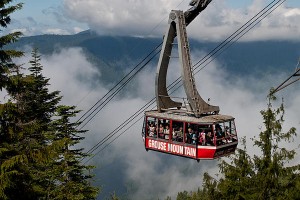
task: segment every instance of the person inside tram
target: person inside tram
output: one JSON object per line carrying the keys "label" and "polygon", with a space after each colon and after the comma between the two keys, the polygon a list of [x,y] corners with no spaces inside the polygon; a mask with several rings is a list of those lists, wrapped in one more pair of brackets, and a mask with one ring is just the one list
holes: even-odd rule
{"label": "person inside tram", "polygon": [[229,128],[227,125],[225,128],[225,139],[227,143],[232,142],[231,134],[230,133]]}
{"label": "person inside tram", "polygon": [[192,133],[192,144],[196,145],[197,143],[198,137],[198,133],[194,131]]}
{"label": "person inside tram", "polygon": [[214,146],[213,140],[213,136],[212,136],[211,132],[208,132],[206,135],[205,139],[206,141],[206,145]]}
{"label": "person inside tram", "polygon": [[177,127],[173,127],[172,130],[172,141],[176,141],[177,139]]}
{"label": "person inside tram", "polygon": [[183,127],[180,126],[179,129],[176,134],[177,134],[177,141],[179,142],[183,142]]}
{"label": "person inside tram", "polygon": [[186,143],[192,144],[190,143],[192,143],[193,131],[191,127],[190,128],[189,126],[188,131],[186,135]]}
{"label": "person inside tram", "polygon": [[158,131],[159,136],[158,134],[159,138],[164,139],[164,128],[162,123],[160,123],[158,130]]}
{"label": "person inside tram", "polygon": [[149,136],[152,137],[156,136],[156,127],[153,122],[150,124],[149,131]]}
{"label": "person inside tram", "polygon": [[228,126],[226,126],[226,130],[225,135],[226,133],[225,138],[228,134],[229,140],[229,142],[233,142],[237,141],[237,138],[235,133],[233,129],[232,132],[230,130]]}
{"label": "person inside tram", "polygon": [[215,127],[216,129],[217,144],[218,145],[222,145],[224,143],[225,139],[225,135],[223,131],[222,130],[221,126],[218,124],[217,123]]}
{"label": "person inside tram", "polygon": [[200,131],[199,140],[199,144],[205,146],[206,144],[206,134],[204,130],[203,129],[200,129],[199,133]]}
{"label": "person inside tram", "polygon": [[169,140],[169,135],[170,131],[168,123],[165,127],[164,132],[164,139]]}

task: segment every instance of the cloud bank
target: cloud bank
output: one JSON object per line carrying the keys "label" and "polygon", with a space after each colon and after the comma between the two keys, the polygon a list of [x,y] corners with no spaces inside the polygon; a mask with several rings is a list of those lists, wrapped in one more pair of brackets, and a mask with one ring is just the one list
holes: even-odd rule
{"label": "cloud bank", "polygon": [[[88,0],[84,1],[78,0],[64,0],[64,7],[66,12],[69,17],[79,22],[86,23],[91,29],[96,31],[102,35],[126,35],[146,37],[153,36],[161,37],[166,31],[168,15],[171,9],[188,10],[188,2],[179,0],[152,0],[151,2],[143,0],[127,0],[123,1],[115,0],[104,0],[100,1],[94,0]],[[253,0],[250,6],[242,8],[234,8],[230,7],[228,1],[213,1],[191,24],[188,33],[191,37],[200,40],[219,41],[224,39],[240,27],[272,1],[265,0]],[[300,28],[299,22],[300,18],[300,8],[290,8],[284,3],[265,19],[254,29],[241,39],[245,41],[262,40],[299,40]]]}
{"label": "cloud bank", "polygon": [[[217,161],[195,161],[150,151],[146,152],[144,148],[141,136],[142,120],[134,126],[94,158],[91,163],[97,166],[96,172],[100,171],[107,176],[95,177],[103,187],[103,193],[112,193],[114,189],[121,197],[124,193],[117,187],[127,188],[125,192],[129,199],[163,199],[170,195],[173,199],[179,191],[190,191],[201,187],[203,173],[208,171],[211,175],[218,172]],[[239,137],[245,136],[249,139],[259,134],[260,128],[263,124],[259,111],[266,108],[266,95],[270,87],[278,84],[273,80],[285,80],[286,74],[273,75],[264,79],[259,79],[250,76],[246,79],[237,78],[223,69],[218,61],[214,61],[203,70],[195,77],[198,89],[204,99],[211,98],[211,103],[220,106],[221,113],[235,116]],[[51,90],[61,90],[63,97],[63,103],[70,105],[79,104],[79,108],[86,110],[107,92],[107,89],[95,80],[95,75],[101,76],[101,72],[88,62],[80,47],[79,48],[63,49],[47,56],[42,56],[42,63],[44,67],[44,76],[51,78]],[[134,84],[139,86],[137,90],[133,87],[127,91],[128,95],[116,98],[101,111],[86,127],[89,131],[83,144],[88,150],[146,103],[148,99],[154,96],[154,71],[145,69],[135,80]],[[295,91],[299,90],[299,86],[291,87],[278,95],[285,97],[286,109],[287,127],[294,126],[300,131],[299,108],[300,95]],[[172,70],[168,78],[170,82],[177,78],[180,70]],[[259,152],[248,142],[248,151],[255,155]],[[193,57],[201,57],[206,52],[196,52]],[[27,63],[30,58],[22,58],[19,63]],[[182,89],[175,95],[184,95]],[[173,61],[174,68],[178,67]],[[109,168],[104,166],[115,166]],[[129,94],[134,92],[134,96]]]}

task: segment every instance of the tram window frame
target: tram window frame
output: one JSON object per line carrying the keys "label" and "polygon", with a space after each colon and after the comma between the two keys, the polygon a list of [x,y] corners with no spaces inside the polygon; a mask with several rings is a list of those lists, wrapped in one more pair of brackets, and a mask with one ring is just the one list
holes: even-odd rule
{"label": "tram window frame", "polygon": [[[234,120],[230,120],[221,123],[217,123],[213,125],[214,129],[215,139],[216,146],[219,146],[228,144],[232,142],[237,141],[237,133],[235,125]],[[224,136],[220,138],[220,136],[218,139],[217,132],[217,127],[215,126],[220,126],[222,132],[222,136]],[[227,131],[227,130],[229,130],[229,135]]]}
{"label": "tram window frame", "polygon": [[[171,129],[172,135],[171,133],[172,138],[171,136],[171,141],[177,143],[183,143],[184,141],[184,122],[182,121],[178,121],[172,120],[172,125]],[[177,137],[175,141],[174,139],[175,131],[177,131],[178,132],[180,128],[181,126],[182,128],[182,136],[180,141],[179,142]],[[178,127],[178,131],[177,129]],[[177,130],[174,130],[175,129]],[[177,133],[176,134],[177,136]]]}
{"label": "tram window frame", "polygon": [[[188,145],[207,146],[215,146],[215,136],[213,130],[213,124],[201,124],[195,123],[185,122],[184,135],[184,143]],[[205,133],[205,138],[207,138],[208,131],[209,133],[210,131],[212,135],[211,138],[212,143],[213,144],[209,145],[205,142],[204,143],[200,143],[200,137],[201,131],[202,129]],[[193,132],[196,134],[196,139],[194,145],[192,141],[190,142],[192,143],[186,142],[188,141],[187,136],[188,128],[191,127]]]}
{"label": "tram window frame", "polygon": [[[211,142],[213,142],[209,145],[208,144],[206,140],[208,136],[209,131],[212,135],[213,131],[213,124],[197,124],[198,126],[198,139],[197,144],[201,146],[211,146],[215,146],[214,139],[214,135],[211,136]],[[204,134],[204,140],[200,137],[202,137],[201,134],[203,130]]]}
{"label": "tram window frame", "polygon": [[[232,120],[224,122],[224,125],[225,129],[224,127],[225,136],[227,136],[227,143],[229,143],[234,142],[238,140],[237,137],[237,133],[235,124],[234,120]],[[226,131],[226,130],[229,130],[228,137]],[[227,123],[229,124],[226,124]]]}
{"label": "tram window frame", "polygon": [[[158,122],[157,118],[149,116],[147,118],[146,126],[145,130],[146,128],[146,136],[149,137],[153,138],[157,138],[158,133],[157,128],[158,128],[157,126]],[[154,135],[152,136],[148,135],[150,134],[150,127],[151,123],[154,123],[155,131]]]}
{"label": "tram window frame", "polygon": [[[184,131],[185,134],[184,139],[185,144],[196,146],[194,145],[198,145],[199,141],[199,128],[200,124],[195,123],[185,122],[186,125]],[[193,134],[191,138],[190,137],[190,142],[188,142],[189,140],[188,136],[188,132],[189,128],[191,128],[193,132],[192,134]],[[194,136],[196,136],[196,137],[193,141]]]}
{"label": "tram window frame", "polygon": [[[225,128],[221,128],[224,127],[224,122],[221,122],[219,123],[214,124],[213,129],[214,127],[214,142],[216,146],[220,146],[224,144],[223,139],[224,137],[225,139],[225,131],[224,133]],[[220,136],[217,132],[218,127],[219,129],[220,127],[221,131]]]}
{"label": "tram window frame", "polygon": [[[163,118],[157,118],[158,122],[157,123],[158,128],[157,131],[158,129],[158,134],[156,135],[159,135],[159,125],[162,124],[163,124],[164,129],[162,130],[164,130],[163,133],[163,138],[162,138],[158,136],[158,140],[159,139],[167,141],[170,141],[172,131],[171,133],[171,126],[172,120]],[[169,128],[169,133],[167,134],[165,134],[165,128],[167,124]],[[169,138],[167,139],[166,140],[166,135]]]}

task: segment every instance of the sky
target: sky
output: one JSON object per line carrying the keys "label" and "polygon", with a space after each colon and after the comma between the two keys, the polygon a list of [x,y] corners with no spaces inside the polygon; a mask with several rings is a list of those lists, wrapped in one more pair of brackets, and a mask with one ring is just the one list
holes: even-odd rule
{"label": "sky", "polygon": [[[152,0],[150,5],[147,0],[126,0],[122,1],[118,0],[54,0],[48,1],[26,0],[23,9],[17,12],[12,16],[13,22],[10,29],[17,30],[21,30],[25,36],[45,34],[73,34],[84,30],[91,29],[102,35],[127,35],[143,37],[161,37],[166,29],[168,15],[171,9],[188,10],[188,6],[189,0]],[[265,6],[273,1],[270,0],[245,0],[241,1],[231,0],[218,1],[214,0],[203,13],[199,17],[195,19],[188,31],[191,38],[202,40],[208,40],[212,41],[221,40],[238,28],[257,13]],[[243,40],[268,40],[272,39],[295,40],[299,40],[300,30],[299,19],[300,21],[300,2],[297,0],[288,0],[262,22],[258,25],[256,29],[243,38]],[[21,0],[17,0],[13,2],[22,2]]]}
{"label": "sky", "polygon": [[[150,6],[148,0],[44,0],[27,0],[23,9],[12,16],[12,30],[22,30],[25,35],[54,34],[73,34],[84,30],[91,29],[103,35],[129,35],[143,37],[161,37],[166,28],[168,13],[179,5],[178,9],[186,10],[188,1],[176,0],[152,0]],[[156,199],[164,199],[168,196],[175,197],[178,191],[188,191],[195,190],[201,185],[204,171],[214,175],[218,172],[217,161],[204,161],[198,162],[177,157],[172,157],[154,152],[146,152],[143,146],[141,135],[142,120],[140,121],[105,150],[95,157],[90,164],[97,165],[96,179],[102,186],[104,192],[109,187],[111,192],[125,186],[132,200],[147,199],[148,194],[155,194]],[[250,75],[246,77],[234,77],[222,67],[222,62],[216,59],[200,74],[195,77],[200,94],[204,97],[209,97],[212,104],[220,106],[222,113],[231,115],[235,117],[239,137],[246,136],[249,140],[248,148],[252,154],[258,154],[258,150],[252,147],[250,138],[256,136],[263,126],[260,111],[266,107],[267,103],[264,91],[273,86],[274,80],[285,80],[290,74],[282,73],[267,75],[262,79]],[[62,103],[69,105],[77,105],[79,109],[86,110],[111,89],[94,80],[95,73],[101,77],[101,66],[96,66],[90,62],[81,48],[62,48],[48,55],[42,55],[41,63],[44,67],[44,75],[50,78],[50,91],[59,90],[63,96]],[[261,0],[246,0],[242,1],[232,0],[214,0],[207,9],[191,25],[188,30],[189,37],[201,40],[208,40],[212,41],[221,40],[252,17],[271,1]],[[150,100],[154,96],[155,74],[148,66],[134,81],[134,85],[140,86],[132,91],[128,90],[123,98],[116,98],[85,128],[89,130],[82,145],[88,149],[104,137]],[[299,40],[300,30],[300,0],[291,0],[276,10],[271,17],[266,19],[254,30],[246,35],[244,40],[254,41],[261,40]],[[300,131],[300,123],[299,119],[300,107],[299,83],[280,92],[279,96],[285,98],[286,112],[285,130],[293,125]],[[16,61],[21,64],[28,63],[30,56],[30,49],[25,56]],[[200,51],[192,52],[192,58],[203,57],[207,52]],[[169,77],[178,77],[180,69],[169,71]],[[177,96],[183,96],[183,90],[179,90]],[[296,143],[291,143],[290,147],[296,147]],[[298,156],[295,161],[300,161]],[[86,80],[93,80],[92,83]]]}

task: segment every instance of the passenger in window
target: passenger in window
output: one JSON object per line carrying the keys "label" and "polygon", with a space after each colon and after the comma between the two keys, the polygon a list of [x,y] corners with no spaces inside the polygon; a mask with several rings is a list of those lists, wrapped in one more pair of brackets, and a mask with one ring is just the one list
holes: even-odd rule
{"label": "passenger in window", "polygon": [[191,127],[188,128],[188,133],[186,135],[186,143],[192,144],[190,143],[192,143],[193,131]]}
{"label": "passenger in window", "polygon": [[222,130],[221,126],[218,124],[216,124],[215,128],[216,126],[216,128],[217,145],[221,145],[223,144],[225,139],[225,135],[223,131]]}
{"label": "passenger in window", "polygon": [[227,143],[230,142],[232,142],[231,134],[230,133],[229,128],[227,125],[225,128],[225,139]]}
{"label": "passenger in window", "polygon": [[197,143],[198,138],[198,134],[194,131],[192,133],[192,144],[196,145]]}
{"label": "passenger in window", "polygon": [[177,139],[176,129],[178,128],[174,127],[173,126],[172,133],[172,140],[174,141],[178,140]]}
{"label": "passenger in window", "polygon": [[200,145],[206,146],[204,145],[206,145],[206,134],[204,130],[202,129],[200,129],[199,141]]}
{"label": "passenger in window", "polygon": [[156,126],[155,128],[154,123],[151,123],[149,129],[149,135],[150,137],[154,137],[156,134]]}
{"label": "passenger in window", "polygon": [[175,141],[182,142],[183,140],[183,128],[181,127],[177,128],[174,128],[173,131],[173,141]]}
{"label": "passenger in window", "polygon": [[169,140],[169,134],[170,132],[169,125],[166,125],[164,131],[164,139]]}
{"label": "passenger in window", "polygon": [[159,138],[164,139],[164,128],[162,124],[160,124],[158,130]]}
{"label": "passenger in window", "polygon": [[212,136],[211,132],[208,132],[206,135],[205,141],[206,139],[206,145],[214,146],[213,140],[213,136]]}
{"label": "passenger in window", "polygon": [[177,132],[178,134],[178,128],[177,127],[173,127],[172,132],[172,139],[173,141],[177,141],[177,136],[178,138]]}
{"label": "passenger in window", "polygon": [[179,129],[177,133],[177,141],[179,142],[183,142],[183,127],[179,127]]}

